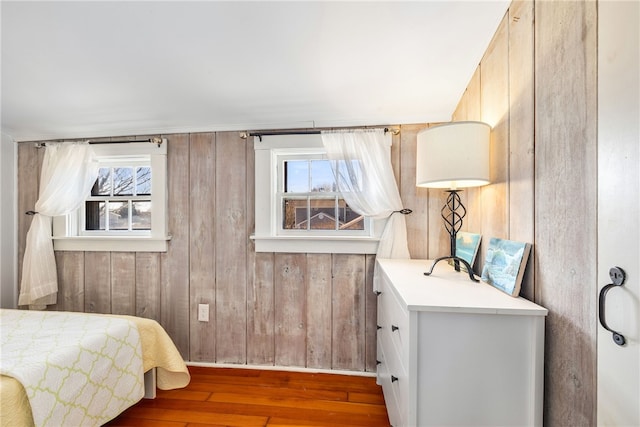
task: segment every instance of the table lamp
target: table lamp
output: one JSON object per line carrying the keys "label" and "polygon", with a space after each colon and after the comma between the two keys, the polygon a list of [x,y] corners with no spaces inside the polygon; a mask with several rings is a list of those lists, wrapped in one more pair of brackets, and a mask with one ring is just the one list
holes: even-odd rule
{"label": "table lamp", "polygon": [[430,269],[425,275],[430,275],[438,261],[449,259],[453,260],[455,270],[460,272],[460,261],[464,264],[471,280],[480,281],[474,277],[472,268],[466,260],[456,256],[456,244],[457,232],[461,229],[466,210],[459,196],[460,188],[481,186],[490,183],[489,147],[491,127],[486,123],[474,121],[450,122],[449,123],[425,129],[417,134],[416,179],[416,187],[443,188],[448,194],[446,202],[441,211],[445,227],[450,237],[450,255],[435,259]]}

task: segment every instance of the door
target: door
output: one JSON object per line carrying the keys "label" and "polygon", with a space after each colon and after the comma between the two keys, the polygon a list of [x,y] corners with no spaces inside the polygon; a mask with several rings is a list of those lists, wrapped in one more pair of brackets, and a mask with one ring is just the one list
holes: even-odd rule
{"label": "door", "polygon": [[598,241],[598,290],[615,281],[609,275],[610,268],[618,266],[624,270],[626,277],[622,285],[609,287],[604,302],[605,325],[624,336],[626,343],[620,346],[614,341],[612,333],[599,324],[597,338],[598,359],[597,364],[597,419],[600,426],[640,426],[640,185],[640,13],[640,2],[608,1],[601,0],[598,4]]}

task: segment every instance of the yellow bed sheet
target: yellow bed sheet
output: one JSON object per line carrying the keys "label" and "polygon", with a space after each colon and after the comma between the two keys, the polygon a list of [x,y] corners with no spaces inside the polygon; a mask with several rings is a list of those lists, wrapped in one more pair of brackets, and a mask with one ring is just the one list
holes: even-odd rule
{"label": "yellow bed sheet", "polygon": [[[166,332],[155,320],[131,316],[117,316],[131,320],[137,325],[141,340],[144,372],[156,367],[157,388],[167,390],[185,387],[190,382],[190,375],[185,363],[171,339]],[[11,377],[5,376],[0,376],[0,426],[5,427],[26,426],[33,426],[34,423],[28,398],[24,389],[20,382]]]}

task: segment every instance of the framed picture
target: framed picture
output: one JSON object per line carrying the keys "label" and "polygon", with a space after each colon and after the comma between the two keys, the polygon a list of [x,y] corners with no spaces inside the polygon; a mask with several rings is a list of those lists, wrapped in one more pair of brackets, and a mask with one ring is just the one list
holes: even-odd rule
{"label": "framed picture", "polygon": [[[467,232],[458,232],[456,238],[456,256],[463,259],[468,262],[471,267],[473,268],[477,254],[481,239],[481,235]],[[466,267],[461,263],[460,267],[462,271],[466,271]],[[448,262],[450,265],[454,265],[454,261],[450,259]]]}
{"label": "framed picture", "polygon": [[519,296],[522,281],[531,248],[531,244],[495,238],[490,239],[485,259],[485,263],[482,271],[481,280],[497,288],[510,295],[515,297]]}

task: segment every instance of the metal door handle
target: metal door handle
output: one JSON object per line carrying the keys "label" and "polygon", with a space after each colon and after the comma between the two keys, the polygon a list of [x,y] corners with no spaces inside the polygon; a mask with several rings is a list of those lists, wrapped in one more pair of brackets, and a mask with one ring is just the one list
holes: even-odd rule
{"label": "metal door handle", "polygon": [[614,342],[618,345],[623,346],[626,342],[624,336],[610,328],[607,324],[605,314],[605,300],[607,292],[614,287],[623,285],[626,277],[624,270],[619,267],[614,267],[609,270],[609,273],[612,283],[605,286],[601,289],[599,296],[599,321],[603,328],[612,333]]}

